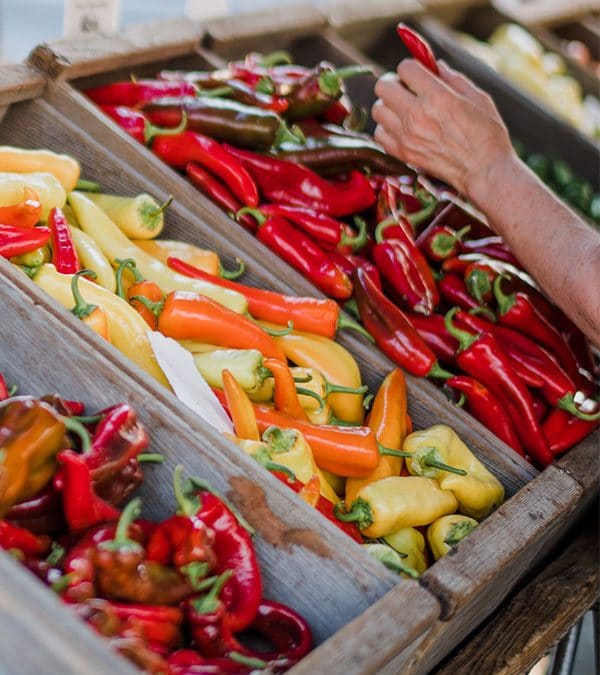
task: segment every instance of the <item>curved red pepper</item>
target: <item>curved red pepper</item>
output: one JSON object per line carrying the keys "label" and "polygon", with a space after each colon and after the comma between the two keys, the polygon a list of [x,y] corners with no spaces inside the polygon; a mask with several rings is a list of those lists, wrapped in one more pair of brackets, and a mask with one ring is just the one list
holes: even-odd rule
{"label": "curved red pepper", "polygon": [[455,274],[446,273],[438,282],[438,287],[440,294],[450,305],[459,307],[466,310],[477,309],[481,306],[470,294],[465,283],[461,277]]}
{"label": "curved red pepper", "polygon": [[0,401],[3,401],[9,398],[10,394],[3,375],[0,372]]}
{"label": "curved red pepper", "polygon": [[450,366],[454,365],[455,361],[455,354],[458,344],[456,340],[450,335],[446,329],[443,316],[438,314],[433,314],[428,316],[420,314],[407,314],[407,318],[427,345],[433,352],[439,360]]}
{"label": "curved red pepper", "polygon": [[156,526],[146,545],[146,559],[166,565],[173,565],[180,568],[190,563],[199,562],[206,562],[207,572],[215,566],[215,558],[212,548],[215,536],[211,529],[196,515],[188,516],[174,515]]}
{"label": "curved red pepper", "polygon": [[36,534],[46,534],[55,533],[65,529],[66,525],[64,519],[62,507],[61,495],[50,482],[40,492],[28,499],[13,505],[6,515],[6,519],[12,523],[27,529]]}
{"label": "curved red pepper", "polygon": [[102,600],[119,619],[132,627],[141,629],[144,641],[153,647],[159,646],[171,650],[181,643],[181,626],[183,622],[183,612],[180,608],[166,605],[146,605],[119,603],[114,601]]}
{"label": "curved red pepper", "polygon": [[101,105],[101,109],[129,135],[136,140],[146,145],[150,143],[155,136],[160,135],[174,135],[180,133],[185,129],[186,123],[185,117],[182,121],[182,124],[175,128],[161,128],[153,125],[143,112],[124,106]]}
{"label": "curved red pepper", "polygon": [[72,239],[67,219],[59,208],[52,208],[49,213],[48,220],[52,235],[52,261],[57,271],[63,274],[74,274],[81,269],[79,258]]}
{"label": "curved red pepper", "polygon": [[438,75],[439,71],[433,51],[422,36],[421,36],[413,29],[401,22],[397,24],[396,31],[402,41],[412,56],[434,74]]}
{"label": "curved red pepper", "polygon": [[46,227],[22,227],[11,225],[7,225],[0,223],[0,256],[7,258],[25,254],[35,250],[48,243],[51,236],[51,230]]}
{"label": "curved red pepper", "polygon": [[445,225],[436,225],[433,223],[426,228],[416,240],[416,244],[424,255],[430,260],[434,262],[439,262],[457,254],[462,237],[470,230],[469,226],[457,231]]}
{"label": "curved red pepper", "polygon": [[134,107],[157,98],[167,97],[196,96],[198,91],[194,84],[186,81],[177,82],[166,80],[147,80],[114,82],[108,85],[91,88],[85,90],[86,95],[98,105],[123,106]]}
{"label": "curved red pepper", "polygon": [[41,556],[48,552],[51,543],[49,537],[43,536],[37,536],[28,530],[9,523],[0,519],[0,548],[7,550],[14,549],[20,551],[25,557],[32,557]]}
{"label": "curved red pepper", "polygon": [[573,416],[565,411],[556,409],[550,412],[550,413],[543,423],[542,430],[548,442],[551,452],[555,455],[561,454],[586,438],[600,423],[598,420],[594,421],[586,421]]}

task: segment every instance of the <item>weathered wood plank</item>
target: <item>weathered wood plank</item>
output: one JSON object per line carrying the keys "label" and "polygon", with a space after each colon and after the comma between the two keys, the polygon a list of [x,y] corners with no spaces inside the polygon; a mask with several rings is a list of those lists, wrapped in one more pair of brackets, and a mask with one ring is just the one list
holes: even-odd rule
{"label": "weathered wood plank", "polygon": [[7,66],[0,65],[0,107],[19,101],[36,97],[42,94],[45,86],[45,82],[42,76],[31,67],[23,64],[15,64]]}
{"label": "weathered wood plank", "polygon": [[592,497],[598,490],[598,486],[600,482],[600,470],[598,458],[600,453],[600,430],[596,430],[593,434],[579,444],[573,449],[567,453],[556,462],[556,466],[565,472],[580,484],[584,491],[584,497],[586,500]]}
{"label": "weathered wood plank", "polygon": [[599,598],[598,541],[598,520],[588,513],[589,522],[555,558],[497,611],[491,620],[487,622],[454,654],[435,671],[437,675],[451,675],[470,672],[491,673],[498,675],[519,675],[526,672],[565,635],[568,631]]}

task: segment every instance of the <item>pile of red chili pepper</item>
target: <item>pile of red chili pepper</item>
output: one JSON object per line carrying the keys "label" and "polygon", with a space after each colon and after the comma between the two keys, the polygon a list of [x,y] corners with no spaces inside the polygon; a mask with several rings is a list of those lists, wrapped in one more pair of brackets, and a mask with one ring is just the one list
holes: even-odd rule
{"label": "pile of red chili pepper", "polygon": [[[111,646],[147,672],[174,675],[217,673],[283,672],[311,650],[311,631],[304,619],[286,606],[263,598],[260,570],[247,525],[203,480],[192,478],[182,481],[183,466],[176,467],[174,481],[177,512],[158,524],[140,518],[141,501],[137,498],[120,507],[143,480],[140,464],[145,461],[160,461],[161,456],[144,453],[149,440],[132,407],[121,403],[88,417],[82,403],[54,397],[11,396],[0,376],[0,548],[5,549],[55,591],[83,619],[110,642]],[[247,644],[243,631],[259,634],[272,650],[259,652]]]}
{"label": "pile of red chili pepper", "polygon": [[[356,127],[363,118],[344,91],[343,78],[356,71],[338,70],[323,62],[312,68],[280,62],[281,53],[265,56],[254,53],[215,72],[161,71],[156,79],[117,83],[88,90],[87,94],[130,134],[145,143],[170,166],[187,172],[191,182],[329,296],[356,314],[377,344],[393,361],[415,376],[435,378],[465,408],[517,452],[542,467],[587,436],[599,424],[595,381],[598,371],[585,337],[544,295],[504,243],[450,191],[435,185],[391,156]],[[406,26],[399,26],[399,34],[413,55],[435,71],[435,59],[428,46]],[[184,274],[176,259],[169,263]]]}

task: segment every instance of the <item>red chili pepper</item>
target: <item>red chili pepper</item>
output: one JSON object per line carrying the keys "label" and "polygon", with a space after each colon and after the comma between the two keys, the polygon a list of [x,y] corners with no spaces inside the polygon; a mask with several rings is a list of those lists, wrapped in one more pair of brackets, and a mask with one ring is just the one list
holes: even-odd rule
{"label": "red chili pepper", "polygon": [[261,212],[268,217],[280,216],[291,222],[316,241],[319,245],[328,250],[342,250],[347,249],[348,252],[362,248],[367,240],[366,222],[362,219],[355,219],[359,229],[358,233],[354,233],[347,224],[330,217],[313,209],[281,204],[265,204],[260,207]]}
{"label": "red chili pepper", "polygon": [[432,222],[419,236],[416,241],[416,244],[424,255],[430,260],[434,262],[439,262],[457,254],[462,239],[466,233],[470,230],[470,226],[466,226],[460,230],[456,231],[449,227],[444,225],[434,225]]}
{"label": "red chili pepper", "polygon": [[256,185],[253,179],[237,158],[227,151],[223,145],[208,137],[192,131],[188,131],[172,136],[156,136],[152,148],[153,152],[169,165],[179,169],[185,169],[190,162],[196,162],[220,178],[233,193],[243,204],[254,207],[258,204],[259,197]]}
{"label": "red chili pepper", "polygon": [[86,89],[85,94],[98,105],[105,106],[123,106],[134,107],[157,98],[168,97],[197,96],[198,88],[192,83],[185,81],[178,82],[163,80],[147,80],[114,82],[108,85]]}
{"label": "red chili pepper", "polygon": [[536,307],[531,298],[524,293],[520,292],[505,294],[501,287],[502,277],[498,276],[494,283],[494,292],[498,305],[497,315],[500,322],[505,325],[510,326],[535,339],[545,346],[556,356],[563,367],[576,383],[580,378],[576,360],[562,336],[559,332]]}
{"label": "red chili pepper", "polygon": [[10,397],[10,393],[9,391],[2,373],[0,373],[0,401],[4,401]]}
{"label": "red chili pepper", "polygon": [[362,323],[375,340],[380,349],[397,364],[412,374],[422,377],[446,377],[450,375],[441,369],[432,350],[425,344],[404,313],[378,290],[365,271],[360,268],[355,272],[355,295]]}
{"label": "red chili pepper", "polygon": [[466,310],[476,309],[480,308],[480,304],[474,299],[468,291],[465,283],[461,277],[455,274],[447,273],[438,281],[438,288],[441,295],[445,301],[454,306],[458,306]]}
{"label": "red chili pepper", "polygon": [[380,291],[383,291],[382,281],[377,267],[367,259],[360,256],[345,255],[338,253],[331,254],[334,262],[343,270],[345,274],[351,278],[354,274],[355,270],[362,268]]}
{"label": "red chili pepper", "polygon": [[419,35],[416,31],[400,21],[396,28],[397,33],[411,55],[435,75],[439,74],[438,68],[434,54],[431,48],[422,36]]}
{"label": "red chili pepper", "polygon": [[533,392],[532,393],[532,399],[534,412],[537,420],[541,425],[544,420],[550,409],[550,407],[547,402]]}
{"label": "red chili pepper", "polygon": [[50,228],[44,227],[20,227],[12,225],[7,225],[0,223],[0,257],[9,258],[31,252],[43,246],[49,242],[51,234]]}
{"label": "red chili pepper", "polygon": [[[407,236],[413,237],[413,226],[406,220],[401,220],[401,216],[411,216],[423,210],[423,203],[415,196],[412,185],[413,181],[412,177],[408,176],[402,176],[398,178],[394,178],[387,176],[383,180],[378,192],[376,207],[376,219],[378,223],[392,218],[400,225],[407,228],[406,231]],[[406,179],[410,180],[410,184],[404,183]]]}
{"label": "red chili pepper", "polygon": [[58,454],[57,458],[61,466],[56,473],[53,480],[54,487],[62,493],[63,510],[70,532],[79,533],[99,523],[118,519],[119,511],[96,494],[92,485],[91,470],[87,465],[84,456],[70,450],[65,450]]}
{"label": "red chili pepper", "polygon": [[462,253],[476,253],[509,263],[517,267],[521,267],[519,262],[502,239],[496,235],[477,239],[466,240],[460,243],[460,249]]}
{"label": "red chili pepper", "polygon": [[38,198],[37,194],[30,187],[25,187],[23,193],[23,198],[22,202],[12,205],[4,206],[0,207],[0,224],[5,225],[21,227],[33,227],[39,220],[42,209],[42,205]]}
{"label": "red chili pepper", "polygon": [[376,226],[375,235],[376,244],[372,251],[373,260],[395,298],[407,305],[413,311],[428,315],[434,311],[439,302],[439,295],[430,267],[411,237],[404,235],[402,227],[395,226],[389,227],[391,221],[384,221]]}
{"label": "red chili pepper", "polygon": [[[231,191],[228,187],[195,162],[191,162],[186,165],[186,171],[191,182],[206,196],[233,217],[241,209],[243,205]],[[255,233],[257,229],[256,221],[251,217],[247,215],[242,215],[238,222],[251,232]]]}
{"label": "red chili pepper", "polygon": [[375,202],[375,195],[367,178],[360,171],[351,171],[346,180],[334,182],[326,180],[314,172],[301,165],[276,158],[238,149],[224,144],[227,150],[241,161],[252,174],[264,196],[272,202],[282,203],[310,208],[333,217],[344,217],[365,210]]}
{"label": "red chili pepper", "polygon": [[448,334],[445,325],[443,316],[438,314],[433,314],[428,316],[420,314],[406,314],[407,318],[416,330],[419,335],[433,352],[438,359],[448,365],[453,366],[455,363],[455,355],[458,344],[456,340]]}
{"label": "red chili pepper", "polygon": [[548,416],[543,423],[542,430],[548,442],[551,451],[555,456],[563,453],[587,437],[599,425],[599,421],[588,421],[577,418],[562,410],[554,409]]}
{"label": "red chili pepper", "polygon": [[228,657],[210,657],[201,656],[198,651],[191,649],[179,649],[171,654],[168,659],[169,675],[249,675],[252,669]]}
{"label": "red chili pepper", "polygon": [[12,506],[6,516],[7,520],[36,534],[49,534],[64,531],[66,527],[62,507],[61,494],[50,483],[35,495]]}
{"label": "red chili pepper", "polygon": [[9,523],[0,519],[0,548],[7,550],[15,550],[20,551],[25,557],[34,557],[41,556],[47,553],[50,547],[50,541],[49,537],[43,536],[36,536],[28,530]]}
{"label": "red chili pepper", "polygon": [[250,213],[259,223],[257,238],[312,282],[325,294],[339,300],[345,300],[350,298],[352,294],[352,282],[322,249],[310,238],[286,220],[280,217],[267,217],[258,210],[244,208],[238,214]]}
{"label": "red chili pepper", "polygon": [[498,274],[488,265],[482,262],[476,262],[468,265],[465,270],[464,275],[464,281],[469,293],[479,304],[484,305],[493,299],[493,284]]}
{"label": "red chili pepper", "polygon": [[118,603],[113,601],[103,600],[102,602],[107,604],[110,611],[114,612],[117,617],[125,623],[124,629],[132,628],[141,629],[144,641],[152,647],[156,648],[157,646],[171,650],[181,643],[181,626],[183,622],[183,613],[181,609],[166,605],[145,605]]}
{"label": "red chili pepper", "polygon": [[352,113],[352,103],[349,97],[344,93],[340,98],[330,104],[320,115],[322,119],[331,124],[342,126],[347,117]]}
{"label": "red chili pepper", "polygon": [[182,116],[181,122],[177,127],[169,128],[158,127],[152,124],[145,114],[138,110],[135,110],[126,106],[102,105],[101,109],[125,131],[136,140],[148,146],[156,136],[161,135],[165,136],[178,134],[185,130],[187,122],[187,116]]}
{"label": "red chili pepper", "polygon": [[70,233],[68,221],[60,209],[56,207],[50,210],[48,217],[48,223],[50,227],[52,235],[52,262],[55,266],[57,271],[63,274],[76,274],[81,268],[77,253]]}
{"label": "red chili pepper", "polygon": [[467,408],[472,415],[510,447],[520,455],[524,455],[523,450],[510,417],[498,399],[492,394],[490,390],[475,379],[462,375],[451,377],[446,383],[448,386],[461,392],[465,395]]}
{"label": "red chili pepper", "polygon": [[539,465],[546,466],[553,461],[553,457],[544,438],[534,413],[531,397],[526,387],[514,373],[509,360],[494,337],[489,333],[474,334],[457,328],[452,320],[458,309],[454,308],[448,312],[445,319],[448,332],[460,342],[456,357],[457,365],[469,375],[479,380],[482,384],[490,389],[508,411],[520,440],[524,448]]}

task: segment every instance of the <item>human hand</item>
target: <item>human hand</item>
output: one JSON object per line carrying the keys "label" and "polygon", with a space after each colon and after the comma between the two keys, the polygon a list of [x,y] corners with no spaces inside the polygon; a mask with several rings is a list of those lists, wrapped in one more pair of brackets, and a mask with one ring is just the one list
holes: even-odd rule
{"label": "human hand", "polygon": [[416,60],[406,59],[399,64],[396,75],[390,73],[380,77],[374,90],[379,99],[373,106],[372,113],[377,125],[374,138],[392,155],[449,183],[469,197],[474,184],[491,175],[494,165],[514,156],[507,130],[490,96],[477,87],[467,78],[450,68],[442,61],[438,62],[440,74],[437,78]]}

